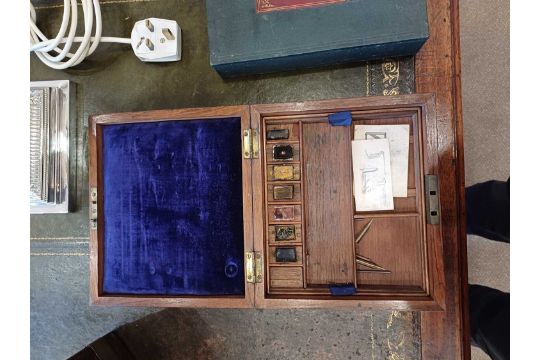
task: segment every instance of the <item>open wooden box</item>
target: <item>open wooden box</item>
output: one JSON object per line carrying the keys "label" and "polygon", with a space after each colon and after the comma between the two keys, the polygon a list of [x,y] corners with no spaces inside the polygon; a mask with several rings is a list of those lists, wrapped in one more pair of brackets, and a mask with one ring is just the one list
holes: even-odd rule
{"label": "open wooden box", "polygon": [[[445,291],[437,180],[437,131],[433,95],[416,94],[393,97],[368,97],[295,103],[154,111],[93,116],[90,120],[90,193],[91,299],[93,303],[150,306],[287,308],[292,307],[369,307],[420,310],[444,310]],[[351,145],[356,124],[408,124],[410,129],[408,189],[406,198],[394,198],[394,211],[355,212],[354,202]],[[357,269],[355,258],[360,253],[390,271],[382,273]],[[328,115],[342,111],[351,111],[354,126],[330,126]],[[337,296],[331,294],[329,286],[352,284],[356,291],[353,295]],[[290,145],[293,150],[291,158],[275,160],[273,153],[275,145]],[[276,262],[276,248],[295,249],[296,258],[287,262]],[[276,140],[266,138],[269,130],[288,129],[288,138]],[[355,237],[371,219],[373,224],[360,243],[355,243]],[[276,199],[275,194],[288,188],[289,195]]]}

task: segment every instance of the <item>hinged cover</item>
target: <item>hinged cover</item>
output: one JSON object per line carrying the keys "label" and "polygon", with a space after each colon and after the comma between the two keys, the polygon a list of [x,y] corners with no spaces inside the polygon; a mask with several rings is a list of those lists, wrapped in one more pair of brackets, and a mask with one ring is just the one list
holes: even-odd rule
{"label": "hinged cover", "polygon": [[91,298],[93,304],[116,304],[140,306],[223,307],[253,307],[254,286],[246,282],[244,255],[246,249],[253,250],[251,182],[251,161],[243,159],[243,129],[250,128],[250,115],[248,106],[233,106],[212,108],[165,110],[92,116],[89,123],[89,186]]}

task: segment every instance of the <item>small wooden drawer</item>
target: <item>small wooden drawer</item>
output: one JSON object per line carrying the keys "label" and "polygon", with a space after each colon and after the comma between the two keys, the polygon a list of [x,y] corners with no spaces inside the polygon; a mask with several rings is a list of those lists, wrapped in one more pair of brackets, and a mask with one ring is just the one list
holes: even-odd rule
{"label": "small wooden drawer", "polygon": [[[264,135],[267,142],[270,143],[289,141],[294,142],[299,140],[299,130],[298,123],[292,123],[288,124],[270,124],[266,126],[266,134]],[[275,130],[285,130],[280,133],[287,133],[287,137],[281,135],[280,138],[275,138],[273,135]]]}
{"label": "small wooden drawer", "polygon": [[301,205],[287,205],[268,205],[268,222],[271,224],[280,223],[301,222]]}
{"label": "small wooden drawer", "polygon": [[300,162],[300,152],[298,143],[273,143],[271,144],[267,144],[266,149],[266,158],[268,163],[281,163],[290,161],[295,162]]}
{"label": "small wooden drawer", "polygon": [[300,174],[301,172],[299,164],[285,164],[279,165],[267,165],[267,175],[268,181],[279,181],[296,180],[300,180]]}
{"label": "small wooden drawer", "polygon": [[268,243],[271,245],[281,245],[289,243],[302,243],[302,235],[301,224],[283,224],[279,225],[268,225]]}
{"label": "small wooden drawer", "polygon": [[[297,246],[292,246],[282,245],[284,246],[269,247],[269,263],[277,265],[302,265],[303,261],[303,251],[302,246],[296,245]],[[286,251],[290,251],[288,249],[294,249],[295,255],[295,261],[278,261],[276,258],[276,253],[283,250],[281,249],[287,249]]]}
{"label": "small wooden drawer", "polygon": [[303,271],[302,267],[270,267],[269,272],[270,288],[303,288]]}
{"label": "small wooden drawer", "polygon": [[301,183],[286,183],[284,184],[270,184],[267,186],[268,194],[268,202],[301,202]]}

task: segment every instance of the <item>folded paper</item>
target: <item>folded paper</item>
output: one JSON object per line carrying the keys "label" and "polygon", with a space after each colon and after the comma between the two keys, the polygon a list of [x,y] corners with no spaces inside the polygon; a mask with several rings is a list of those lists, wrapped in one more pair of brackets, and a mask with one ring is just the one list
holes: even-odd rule
{"label": "folded paper", "polygon": [[405,124],[398,125],[356,125],[354,132],[354,140],[367,140],[384,138],[388,139],[390,150],[390,160],[392,176],[392,191],[394,197],[407,197],[408,179],[409,149],[409,125]]}
{"label": "folded paper", "polygon": [[376,139],[374,140],[356,140],[352,141],[353,172],[354,180],[354,190],[356,211],[370,211],[393,210],[392,176],[390,162],[390,152],[388,139]]}

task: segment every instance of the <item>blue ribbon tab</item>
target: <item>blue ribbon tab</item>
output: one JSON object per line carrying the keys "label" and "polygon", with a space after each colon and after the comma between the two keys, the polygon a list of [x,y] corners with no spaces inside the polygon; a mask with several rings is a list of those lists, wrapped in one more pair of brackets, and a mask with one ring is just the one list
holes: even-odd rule
{"label": "blue ribbon tab", "polygon": [[332,114],[329,115],[328,118],[330,125],[335,126],[350,126],[352,123],[352,116],[351,112],[347,111],[343,112],[340,112]]}
{"label": "blue ribbon tab", "polygon": [[355,284],[332,284],[328,286],[330,287],[329,288],[332,296],[344,296],[353,295],[356,293],[356,289],[354,285]]}

